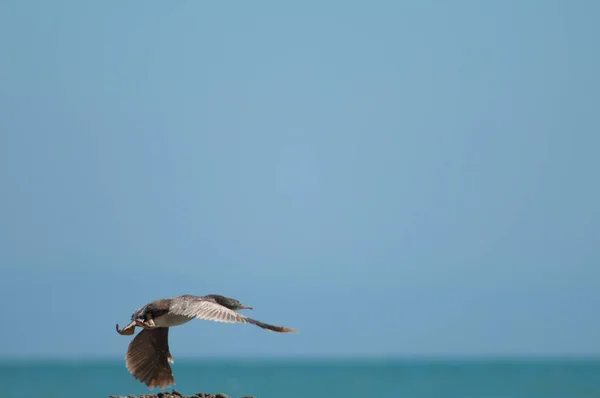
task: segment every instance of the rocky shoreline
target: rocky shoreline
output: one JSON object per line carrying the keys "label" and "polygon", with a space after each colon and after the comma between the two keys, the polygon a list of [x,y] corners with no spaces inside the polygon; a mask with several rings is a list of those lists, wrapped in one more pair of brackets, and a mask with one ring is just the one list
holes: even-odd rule
{"label": "rocky shoreline", "polygon": [[[108,398],[232,398],[227,395],[222,393],[211,394],[209,393],[198,393],[191,395],[185,395],[176,390],[172,390],[172,392],[161,392],[154,394],[133,395],[123,396],[111,396]],[[240,398],[254,398],[256,397],[250,396],[244,396]]]}

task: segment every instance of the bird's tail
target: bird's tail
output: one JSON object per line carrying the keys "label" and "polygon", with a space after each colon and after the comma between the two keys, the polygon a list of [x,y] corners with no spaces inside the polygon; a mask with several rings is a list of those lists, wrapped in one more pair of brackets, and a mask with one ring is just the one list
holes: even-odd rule
{"label": "bird's tail", "polygon": [[276,332],[283,333],[297,332],[299,331],[293,329],[281,326],[276,326],[261,322],[257,320],[250,318],[246,318],[246,322],[253,324],[262,328]]}

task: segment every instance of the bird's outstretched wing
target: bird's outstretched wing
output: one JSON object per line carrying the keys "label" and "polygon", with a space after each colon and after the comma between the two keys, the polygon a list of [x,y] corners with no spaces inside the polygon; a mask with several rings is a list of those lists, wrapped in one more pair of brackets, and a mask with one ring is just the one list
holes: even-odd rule
{"label": "bird's outstretched wing", "polygon": [[246,318],[247,322],[268,330],[281,333],[295,333],[298,331],[293,329],[282,326],[276,326],[258,321],[250,318]]}
{"label": "bird's outstretched wing", "polygon": [[219,322],[236,323],[250,323],[265,329],[281,333],[292,332],[297,332],[295,330],[281,326],[276,326],[264,323],[245,316],[219,304],[213,300],[198,296],[190,296],[172,305],[170,309],[170,313],[191,318],[195,318]]}
{"label": "bird's outstretched wing", "polygon": [[169,363],[171,359],[168,342],[168,334],[169,328],[157,328],[153,329],[143,329],[130,343],[125,357],[127,370],[137,379],[145,384],[151,389],[155,387],[164,388],[175,383]]}
{"label": "bird's outstretched wing", "polygon": [[213,300],[198,296],[187,296],[173,303],[170,308],[170,314],[177,315],[193,318],[216,321],[216,322],[239,323],[247,323],[247,317],[217,303]]}

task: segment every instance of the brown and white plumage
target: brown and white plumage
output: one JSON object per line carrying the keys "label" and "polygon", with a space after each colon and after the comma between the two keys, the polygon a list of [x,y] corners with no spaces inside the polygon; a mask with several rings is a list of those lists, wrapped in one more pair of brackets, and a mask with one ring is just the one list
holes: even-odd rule
{"label": "brown and white plumage", "polygon": [[172,359],[169,351],[168,342],[168,336],[169,328],[155,328],[153,329],[143,329],[131,342],[125,357],[126,361],[126,367],[133,376],[152,389],[155,387],[163,388],[175,383],[169,363]]}
{"label": "brown and white plumage", "polygon": [[151,388],[158,387],[163,388],[175,383],[169,362],[173,363],[168,344],[168,333],[169,327],[181,325],[195,319],[199,319],[230,323],[249,323],[271,331],[282,333],[293,332],[297,331],[286,327],[270,325],[245,316],[235,311],[242,309],[252,309],[231,298],[213,294],[205,296],[186,295],[154,301],[135,311],[131,317],[132,322],[123,329],[116,326],[118,333],[124,335],[132,335],[137,325],[144,329],[130,342],[125,359],[127,368],[133,376]]}

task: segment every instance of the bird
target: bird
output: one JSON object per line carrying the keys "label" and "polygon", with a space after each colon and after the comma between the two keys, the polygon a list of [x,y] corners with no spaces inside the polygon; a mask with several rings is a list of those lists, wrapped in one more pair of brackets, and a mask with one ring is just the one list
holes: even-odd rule
{"label": "bird", "polygon": [[180,296],[155,300],[134,311],[131,317],[131,322],[121,330],[116,323],[116,330],[121,335],[134,335],[136,325],[142,329],[129,344],[125,357],[126,367],[131,375],[151,389],[158,387],[162,389],[176,383],[169,363],[174,363],[169,347],[168,336],[170,327],[182,325],[194,319],[199,319],[230,323],[245,323],[252,324],[267,330],[282,333],[297,333],[297,330],[281,326],[276,326],[258,321],[237,312],[239,310],[250,310],[254,308],[241,304],[238,300],[216,294],[201,296],[185,294]]}

